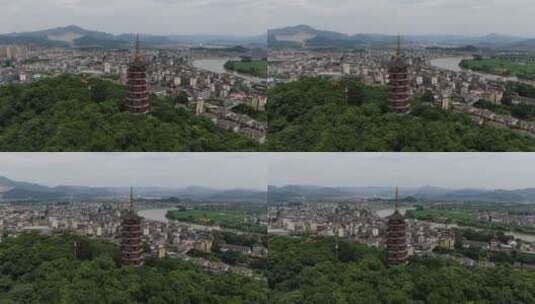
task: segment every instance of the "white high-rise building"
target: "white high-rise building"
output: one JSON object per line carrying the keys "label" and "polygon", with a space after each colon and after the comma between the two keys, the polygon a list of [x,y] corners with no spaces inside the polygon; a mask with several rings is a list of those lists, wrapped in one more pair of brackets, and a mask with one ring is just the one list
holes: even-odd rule
{"label": "white high-rise building", "polygon": [[350,64],[346,63],[345,62],[342,66],[343,74],[346,75],[350,75],[351,73],[351,68]]}
{"label": "white high-rise building", "polygon": [[104,73],[109,74],[111,73],[111,64],[107,62],[105,63],[104,64]]}

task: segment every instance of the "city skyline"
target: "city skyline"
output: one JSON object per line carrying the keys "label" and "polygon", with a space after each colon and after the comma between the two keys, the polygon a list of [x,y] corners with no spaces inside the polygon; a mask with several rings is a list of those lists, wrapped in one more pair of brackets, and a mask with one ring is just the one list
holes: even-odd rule
{"label": "city skyline", "polygon": [[[53,186],[63,185],[72,186],[113,187],[145,187],[184,188],[194,186],[201,186],[220,190],[239,189],[245,189],[265,191],[266,187],[267,166],[262,166],[260,154],[246,153],[222,153],[214,154],[192,153],[0,153],[0,160],[4,165],[0,171],[0,175],[16,181],[37,183],[42,185]],[[252,166],[257,170],[249,170]]]}

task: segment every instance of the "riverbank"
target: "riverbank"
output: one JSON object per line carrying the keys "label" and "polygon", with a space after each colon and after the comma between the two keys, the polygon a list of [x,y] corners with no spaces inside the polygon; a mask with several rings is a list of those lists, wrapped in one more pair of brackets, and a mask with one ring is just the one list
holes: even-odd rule
{"label": "riverbank", "polygon": [[463,57],[447,57],[437,58],[430,60],[430,64],[435,68],[454,72],[459,73],[463,72],[472,74],[491,81],[517,82],[529,85],[535,86],[535,81],[524,80],[517,78],[519,77],[511,76],[507,77],[496,75],[465,69],[460,65],[463,60],[468,60],[475,59],[471,56],[465,56]]}
{"label": "riverbank", "polygon": [[535,81],[535,64],[524,64],[501,59],[464,59],[459,64],[463,69],[494,75],[501,77],[513,78],[514,79],[526,81]]}
{"label": "riverbank", "polygon": [[255,82],[261,82],[266,81],[266,77],[262,78],[244,74],[226,69],[225,64],[230,61],[237,61],[241,60],[240,58],[228,57],[218,57],[220,58],[201,59],[195,60],[194,59],[192,63],[193,67],[210,72],[220,74],[228,74],[247,80]]}
{"label": "riverbank", "polygon": [[[166,223],[172,223],[187,226],[193,229],[200,231],[204,231],[208,232],[213,231],[221,231],[234,233],[240,235],[247,233],[253,233],[230,228],[222,227],[216,224],[214,225],[205,225],[192,222],[188,221],[182,221],[170,219],[167,217],[167,213],[171,211],[176,211],[176,208],[161,208],[159,209],[148,209],[139,211],[138,215],[145,219],[145,220]],[[266,234],[267,232],[267,226],[266,228]],[[260,234],[265,234],[264,232]]]}

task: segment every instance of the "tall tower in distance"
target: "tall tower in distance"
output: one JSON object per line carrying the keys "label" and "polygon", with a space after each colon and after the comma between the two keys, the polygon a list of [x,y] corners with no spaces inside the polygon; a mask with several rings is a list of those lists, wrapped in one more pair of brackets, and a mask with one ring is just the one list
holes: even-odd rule
{"label": "tall tower in distance", "polygon": [[407,224],[403,215],[399,211],[399,188],[396,187],[395,212],[388,219],[387,224],[386,247],[387,261],[389,265],[398,265],[402,264],[406,262],[408,257],[407,234]]}
{"label": "tall tower in distance", "polygon": [[133,204],[133,190],[131,187],[130,192],[130,201],[128,209],[123,217],[120,230],[121,254],[121,265],[140,265],[142,261],[142,242],[141,219],[135,212]]}
{"label": "tall tower in distance", "polygon": [[127,71],[125,107],[131,114],[147,114],[150,108],[148,86],[146,72],[146,65],[140,50],[140,45],[139,34],[136,34],[134,52],[132,59]]}
{"label": "tall tower in distance", "polygon": [[388,68],[389,74],[388,96],[391,109],[395,112],[403,114],[409,112],[410,109],[409,102],[411,95],[410,83],[407,63],[401,53],[401,39],[398,34],[396,55],[392,59]]}

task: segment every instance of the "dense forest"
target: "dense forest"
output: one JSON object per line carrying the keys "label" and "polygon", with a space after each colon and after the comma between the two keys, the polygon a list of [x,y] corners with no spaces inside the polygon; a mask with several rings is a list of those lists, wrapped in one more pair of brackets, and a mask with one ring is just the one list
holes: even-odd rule
{"label": "dense forest", "polygon": [[293,239],[278,237],[270,240],[270,266],[269,283],[271,290],[271,304],[291,304],[295,303],[308,304],[389,303],[391,304],[416,303],[448,304],[453,303],[535,303],[535,272],[519,272],[506,265],[500,265],[495,268],[465,267],[445,258],[435,257],[417,257],[412,259],[409,264],[396,267],[385,267],[382,254],[378,249],[370,248],[350,242],[339,241],[337,251],[334,238],[302,239]]}
{"label": "dense forest", "polygon": [[15,85],[0,88],[0,151],[98,151],[240,151],[248,151],[257,149],[257,145],[245,137],[218,129],[209,120],[195,116],[184,108],[175,108],[174,104],[169,98],[151,97],[151,114],[146,116],[134,116],[122,110],[123,88],[108,81],[95,79],[86,81],[74,76],[63,76],[44,80],[28,85]]}
{"label": "dense forest", "polygon": [[215,303],[242,304],[265,303],[282,304],[417,303],[447,304],[452,303],[535,303],[535,272],[520,272],[505,263],[499,264],[496,268],[466,267],[446,258],[437,256],[413,257],[407,266],[387,267],[384,263],[384,253],[379,249],[331,238],[298,238],[272,237],[269,243],[270,252],[267,265],[263,266],[269,283],[228,273],[222,274],[209,273],[194,265],[175,259],[147,259],[142,267],[119,267],[117,247],[109,242],[91,240],[71,234],[62,234],[43,236],[36,233],[25,233],[16,238],[8,238],[0,244],[0,304],[29,303],[149,303],[153,304],[166,303],[208,304]]}
{"label": "dense forest", "polygon": [[[144,303],[156,304],[171,303],[197,304],[244,303],[248,304],[267,303],[268,290],[265,282],[230,274],[216,274],[208,273],[199,267],[173,259],[149,260],[142,267],[119,267],[117,261],[117,247],[109,243],[91,240],[68,234],[49,236],[41,236],[37,234],[24,234],[16,238],[9,238],[0,244],[0,304],[36,303],[43,304],[49,303],[57,304]],[[74,250],[76,242],[79,250]]]}
{"label": "dense forest", "polygon": [[486,125],[480,126],[466,115],[442,110],[429,104],[426,98],[416,97],[412,102],[412,112],[408,115],[400,115],[390,112],[384,88],[365,86],[356,80],[348,79],[336,82],[321,78],[304,78],[300,80],[275,87],[269,92],[268,114],[269,128],[267,149],[274,151],[389,151],[399,152],[424,151],[428,152],[441,151],[447,152],[480,151],[535,151],[535,140],[506,129],[502,129]]}

